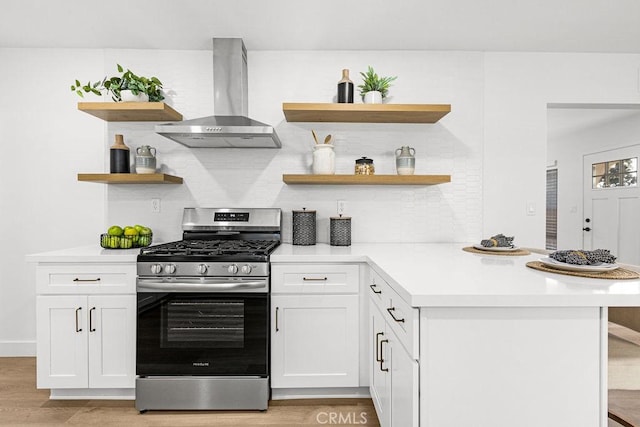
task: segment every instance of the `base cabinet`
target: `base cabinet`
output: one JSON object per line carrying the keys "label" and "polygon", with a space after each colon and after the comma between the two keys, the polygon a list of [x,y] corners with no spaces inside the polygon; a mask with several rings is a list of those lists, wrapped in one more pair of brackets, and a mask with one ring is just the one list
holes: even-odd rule
{"label": "base cabinet", "polygon": [[359,316],[357,295],[276,295],[272,297],[271,307],[272,329],[271,333],[272,341],[271,384],[273,388],[357,387],[359,383]]}
{"label": "base cabinet", "polygon": [[369,339],[371,344],[369,348],[370,360],[370,392],[380,423],[381,427],[419,427],[419,365],[417,360],[413,359],[400,338],[396,332],[397,327],[393,327],[392,323],[405,323],[409,321],[411,316],[410,310],[405,310],[408,316],[397,317],[396,310],[389,306],[390,302],[397,297],[384,281],[372,273],[372,279],[369,312]]}
{"label": "base cabinet", "polygon": [[134,295],[69,295],[51,296],[37,296],[37,387],[54,389],[63,388],[133,388],[135,384],[135,326],[136,304]]}

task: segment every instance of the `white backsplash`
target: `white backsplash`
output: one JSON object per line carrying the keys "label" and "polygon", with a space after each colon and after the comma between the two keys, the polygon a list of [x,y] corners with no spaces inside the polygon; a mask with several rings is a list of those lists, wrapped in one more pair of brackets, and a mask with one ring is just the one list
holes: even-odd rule
{"label": "white backsplash", "polygon": [[[425,242],[478,240],[481,234],[482,116],[482,56],[474,53],[379,52],[249,52],[249,117],[275,126],[283,145],[281,149],[239,149],[189,148],[153,133],[154,123],[108,123],[105,153],[117,133],[124,134],[126,144],[132,149],[145,144],[156,147],[160,171],[184,177],[184,185],[108,185],[107,223],[143,223],[153,228],[155,242],[180,239],[183,207],[278,207],[283,209],[283,241],[291,242],[291,210],[305,208],[317,211],[318,242],[328,242],[329,217],[336,215],[337,200],[346,200],[346,215],[352,217],[352,242]],[[355,85],[361,80],[356,72],[370,64],[385,75],[398,75],[398,80],[391,89],[392,103],[451,103],[453,112],[436,124],[287,123],[282,112],[282,102],[332,102],[341,68],[350,68]],[[313,144],[311,128],[323,139],[326,134],[332,134],[336,157],[336,174],[353,174],[355,159],[365,156],[374,159],[377,174],[395,174],[395,150],[405,144],[416,149],[416,174],[451,174],[452,183],[429,186],[385,186],[287,185],[281,180],[284,173],[310,173]],[[212,114],[213,81],[210,52],[182,53],[180,68],[159,52],[136,51],[129,62],[131,69],[151,69],[172,90],[168,101],[188,119]],[[161,213],[151,213],[152,198],[161,198]],[[120,52],[108,51],[122,63],[131,51]]]}

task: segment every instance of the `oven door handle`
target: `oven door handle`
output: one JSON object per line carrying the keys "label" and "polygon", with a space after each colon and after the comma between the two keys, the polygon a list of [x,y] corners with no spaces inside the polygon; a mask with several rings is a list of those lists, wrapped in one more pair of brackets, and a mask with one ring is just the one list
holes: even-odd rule
{"label": "oven door handle", "polygon": [[202,281],[198,280],[192,282],[188,281],[162,282],[155,279],[151,279],[137,278],[137,292],[155,292],[159,291],[168,292],[218,292],[260,290],[268,291],[268,284],[267,280],[233,281],[218,280],[214,281]]}

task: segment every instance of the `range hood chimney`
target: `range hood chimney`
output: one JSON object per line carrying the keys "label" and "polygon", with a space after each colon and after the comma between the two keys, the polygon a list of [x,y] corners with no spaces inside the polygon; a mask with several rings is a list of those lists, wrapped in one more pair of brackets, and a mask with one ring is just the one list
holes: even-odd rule
{"label": "range hood chimney", "polygon": [[248,105],[247,52],[242,39],[238,38],[213,38],[213,45],[214,115],[197,119],[187,120],[177,123],[169,123],[155,126],[155,132],[189,147],[238,148],[280,148],[282,144],[273,127],[247,117]]}

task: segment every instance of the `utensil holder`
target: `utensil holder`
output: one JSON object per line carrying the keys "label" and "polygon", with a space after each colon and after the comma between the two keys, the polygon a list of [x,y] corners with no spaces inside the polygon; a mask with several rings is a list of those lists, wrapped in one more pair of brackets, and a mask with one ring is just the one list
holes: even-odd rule
{"label": "utensil holder", "polygon": [[296,210],[292,211],[292,245],[316,245],[316,211],[312,210],[308,211],[304,207],[303,210]]}

